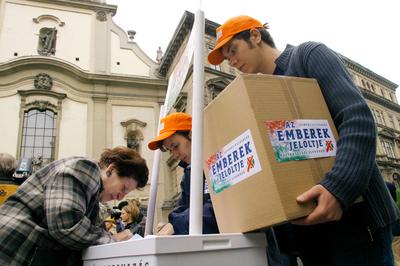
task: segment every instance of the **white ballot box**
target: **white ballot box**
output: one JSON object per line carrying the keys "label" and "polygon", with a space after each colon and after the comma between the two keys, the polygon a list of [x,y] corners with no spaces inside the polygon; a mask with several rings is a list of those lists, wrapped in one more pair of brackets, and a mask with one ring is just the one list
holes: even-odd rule
{"label": "white ballot box", "polygon": [[182,266],[187,265],[194,266],[215,265],[240,266],[244,265],[261,266],[267,265],[266,252],[266,242],[264,233],[255,233],[245,234],[235,233],[233,234],[193,235],[171,236],[152,236],[144,238],[90,247],[83,252],[83,256],[84,266],[174,266]]}

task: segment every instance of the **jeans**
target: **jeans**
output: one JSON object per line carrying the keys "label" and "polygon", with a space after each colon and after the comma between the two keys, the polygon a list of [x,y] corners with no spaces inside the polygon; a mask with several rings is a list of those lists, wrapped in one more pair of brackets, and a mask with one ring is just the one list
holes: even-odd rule
{"label": "jeans", "polygon": [[360,204],[353,207],[347,212],[340,221],[327,223],[311,226],[297,226],[293,225],[294,238],[296,242],[296,248],[304,266],[384,266],[393,266],[394,264],[391,246],[392,240],[392,230],[391,225],[381,228],[371,228],[368,224],[365,214],[365,207],[363,203],[358,203]]}
{"label": "jeans", "polygon": [[62,250],[45,249],[37,247],[29,264],[29,266],[83,266],[82,256],[80,251]]}

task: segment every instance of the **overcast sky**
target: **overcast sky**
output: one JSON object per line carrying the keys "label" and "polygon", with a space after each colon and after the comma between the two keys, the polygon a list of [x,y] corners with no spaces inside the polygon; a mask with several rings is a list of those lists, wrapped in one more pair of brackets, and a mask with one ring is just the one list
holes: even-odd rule
{"label": "overcast sky", "polygon": [[[284,0],[279,1],[253,0],[166,0],[146,0],[142,1],[126,0],[107,0],[107,4],[118,5],[117,13],[114,17],[115,23],[125,30],[132,29],[136,31],[135,41],[151,58],[155,59],[158,46],[165,51],[185,10],[195,13],[200,7],[205,13],[206,18],[217,23],[221,24],[231,17],[239,15],[248,15],[258,19],[263,23],[268,22],[270,26],[270,31],[276,43],[278,49],[283,50],[288,43],[296,45],[306,41],[316,41],[324,43],[336,51],[400,86],[400,2],[396,0],[332,0],[328,1],[320,0]],[[400,88],[397,93],[400,100]]]}

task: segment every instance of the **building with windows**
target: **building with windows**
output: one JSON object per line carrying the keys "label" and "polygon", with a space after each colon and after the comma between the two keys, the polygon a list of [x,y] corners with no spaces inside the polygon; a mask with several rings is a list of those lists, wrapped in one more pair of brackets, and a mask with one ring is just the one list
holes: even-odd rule
{"label": "building with windows", "polygon": [[[111,20],[118,6],[109,5],[100,0],[84,1],[62,0],[6,0],[0,2],[0,116],[1,131],[0,151],[9,153],[19,158],[31,157],[38,169],[53,160],[75,155],[98,159],[104,149],[121,145],[130,147],[139,151],[151,167],[154,153],[147,149],[147,143],[156,134],[160,104],[164,101],[164,97],[167,84],[165,78],[158,78],[156,69],[159,65],[142,51],[134,39],[134,31],[125,32]],[[146,206],[148,194],[148,185],[144,190],[135,192],[133,196],[139,197]]]}
{"label": "building with windows", "polygon": [[386,181],[390,182],[397,181],[400,176],[400,106],[397,101],[396,92],[398,85],[390,81],[357,63],[343,56],[341,56],[351,74],[355,83],[363,95],[369,105],[377,126],[378,139],[377,146],[377,163]]}

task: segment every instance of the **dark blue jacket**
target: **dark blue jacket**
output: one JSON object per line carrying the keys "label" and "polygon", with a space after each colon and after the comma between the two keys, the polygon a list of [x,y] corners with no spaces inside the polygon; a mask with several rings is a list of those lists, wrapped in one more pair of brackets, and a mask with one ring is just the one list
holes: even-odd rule
{"label": "dark blue jacket", "polygon": [[[184,168],[184,175],[180,184],[181,188],[181,196],[176,206],[173,211],[169,215],[169,221],[173,226],[175,235],[185,235],[189,233],[189,217],[190,195],[190,166],[185,163],[181,161],[179,165]],[[203,234],[208,234],[219,233],[218,227],[215,216],[211,200],[208,191],[205,194],[203,189]],[[206,181],[203,178],[203,188]]]}

